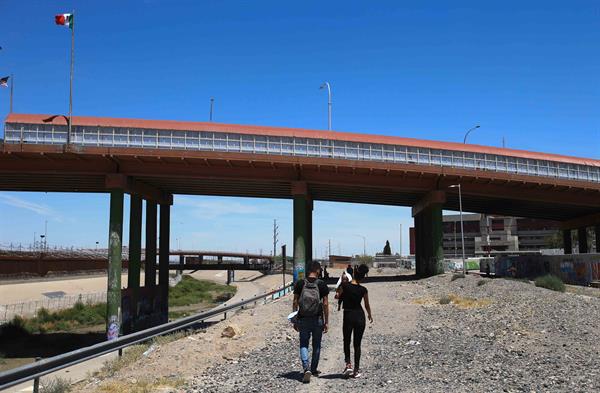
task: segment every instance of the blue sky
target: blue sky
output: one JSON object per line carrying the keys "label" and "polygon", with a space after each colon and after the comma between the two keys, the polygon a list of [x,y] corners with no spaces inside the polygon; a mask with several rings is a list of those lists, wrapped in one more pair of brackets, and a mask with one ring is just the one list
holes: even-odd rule
{"label": "blue sky", "polygon": [[[215,121],[311,128],[327,128],[326,94],[317,88],[326,79],[333,88],[333,129],[461,142],[465,131],[477,123],[482,127],[469,136],[472,143],[500,146],[504,137],[508,147],[600,158],[600,4],[596,1],[506,1],[500,2],[460,1],[445,2],[395,1],[366,2],[358,1],[303,2],[247,1],[144,1],[132,2],[18,1],[0,0],[5,18],[0,26],[0,74],[15,74],[15,112],[66,113],[68,109],[68,75],[70,35],[68,29],[54,25],[53,15],[76,8],[76,36],[74,114],[161,119],[208,120],[209,97],[215,96]],[[173,246],[205,248],[221,248],[256,251],[270,250],[272,218],[279,218],[283,241],[291,245],[291,202],[232,198],[177,197],[173,212]],[[51,242],[81,246],[107,243],[108,199],[105,195],[4,193],[0,193],[0,243],[30,242],[34,231],[40,232],[48,219]],[[408,208],[317,203],[315,207],[315,238],[319,255],[330,237],[333,251],[360,253],[363,241],[356,234],[367,236],[369,252],[380,249],[387,238],[397,247],[400,223],[406,232],[411,220]],[[8,112],[8,89],[0,90],[0,117]]]}

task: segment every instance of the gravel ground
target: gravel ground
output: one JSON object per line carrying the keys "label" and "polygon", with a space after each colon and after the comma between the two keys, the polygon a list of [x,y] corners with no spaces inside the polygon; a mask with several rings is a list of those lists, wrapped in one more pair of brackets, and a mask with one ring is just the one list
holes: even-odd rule
{"label": "gravel ground", "polygon": [[[320,368],[324,375],[307,385],[300,383],[300,366],[297,335],[284,320],[291,307],[291,299],[270,305],[272,312],[282,316],[270,324],[272,335],[264,344],[234,359],[216,365],[190,377],[181,392],[278,392],[287,391],[310,392],[344,391],[367,392],[377,391],[396,392],[595,392],[600,390],[600,298],[554,292],[521,282],[501,279],[484,279],[485,284],[479,285],[480,278],[472,275],[452,281],[450,273],[437,277],[417,281],[368,283],[375,322],[367,329],[363,340],[362,379],[346,380],[340,378],[343,361],[341,326],[341,313],[332,310],[330,332],[324,337]],[[449,304],[439,304],[440,297],[455,295]]]}

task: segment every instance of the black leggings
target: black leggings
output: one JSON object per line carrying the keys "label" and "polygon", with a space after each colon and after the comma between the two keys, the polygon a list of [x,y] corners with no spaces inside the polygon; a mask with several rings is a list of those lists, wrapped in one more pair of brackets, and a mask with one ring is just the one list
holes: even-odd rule
{"label": "black leggings", "polygon": [[354,332],[353,342],[354,352],[354,369],[359,371],[361,351],[361,342],[365,330],[366,324],[364,313],[362,309],[350,310],[344,310],[343,327],[344,348],[345,362],[350,364],[350,342],[352,333]]}

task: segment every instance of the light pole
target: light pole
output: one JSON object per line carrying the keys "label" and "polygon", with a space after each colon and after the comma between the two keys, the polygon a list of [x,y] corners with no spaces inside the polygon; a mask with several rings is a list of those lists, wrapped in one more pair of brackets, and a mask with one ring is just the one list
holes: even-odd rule
{"label": "light pole", "polygon": [[324,89],[326,86],[328,93],[328,130],[332,130],[332,107],[331,88],[329,82],[324,82],[320,87],[320,89]]}
{"label": "light pole", "polygon": [[454,185],[450,185],[449,188],[458,188],[459,198],[460,221],[461,227],[461,234],[462,252],[463,274],[466,274],[465,252],[464,233],[463,215],[462,206],[462,199],[461,184],[456,184]]}
{"label": "light pole", "polygon": [[357,236],[363,238],[363,256],[366,256],[366,237],[362,235],[355,234],[355,236]]}
{"label": "light pole", "polygon": [[481,125],[477,125],[468,130],[466,134],[465,133],[464,142],[462,143],[466,144],[467,138],[470,133],[474,130],[481,127],[479,126]]}

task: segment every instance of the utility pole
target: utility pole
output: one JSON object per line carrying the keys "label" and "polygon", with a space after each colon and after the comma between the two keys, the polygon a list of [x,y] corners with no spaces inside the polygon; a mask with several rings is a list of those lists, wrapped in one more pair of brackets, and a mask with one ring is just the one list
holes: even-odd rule
{"label": "utility pole", "polygon": [[277,221],[278,220],[274,219],[273,224],[273,257],[275,258],[277,254],[278,234],[279,236]]}
{"label": "utility pole", "polygon": [[330,257],[331,255],[331,239],[329,239],[328,244],[328,253]]}
{"label": "utility pole", "polygon": [[212,122],[213,120],[213,115],[214,99],[212,96],[210,99],[210,104],[209,121]]}

